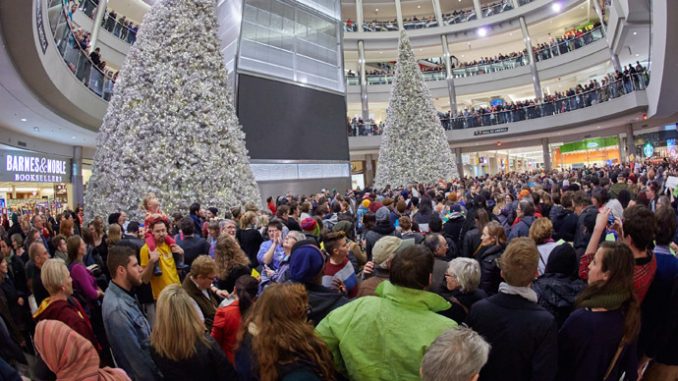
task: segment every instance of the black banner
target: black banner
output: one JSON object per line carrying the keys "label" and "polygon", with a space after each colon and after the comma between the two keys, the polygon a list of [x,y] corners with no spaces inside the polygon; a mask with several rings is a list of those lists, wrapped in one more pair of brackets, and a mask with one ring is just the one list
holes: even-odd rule
{"label": "black banner", "polygon": [[508,132],[508,127],[503,127],[505,128],[497,128],[493,129],[481,130],[474,131],[474,136],[490,135],[491,134],[503,133]]}

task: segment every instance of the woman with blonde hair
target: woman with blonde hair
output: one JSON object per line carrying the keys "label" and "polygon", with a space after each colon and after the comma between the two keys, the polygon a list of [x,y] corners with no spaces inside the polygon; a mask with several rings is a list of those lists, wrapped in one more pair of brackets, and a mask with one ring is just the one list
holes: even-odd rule
{"label": "woman with blonde hair", "polygon": [[236,233],[236,238],[240,246],[250,260],[250,266],[253,268],[258,266],[257,256],[260,246],[264,242],[263,237],[259,230],[257,228],[257,214],[252,211],[246,211],[240,219],[240,227]]}
{"label": "woman with blonde hair", "polygon": [[308,300],[305,287],[300,284],[276,284],[267,288],[255,304],[248,317],[241,326],[235,358],[236,369],[241,380],[275,381],[297,379],[325,381],[335,379],[334,365],[331,354],[322,340],[317,337],[311,324],[307,322]]}
{"label": "woman with blonde hair", "polygon": [[109,248],[118,243],[122,238],[122,229],[120,225],[116,223],[109,225],[108,230],[108,244]]}
{"label": "woman with blonde hair", "polygon": [[185,290],[179,284],[173,284],[163,289],[158,298],[156,309],[156,317],[150,338],[151,352],[154,361],[164,376],[165,381],[181,381],[190,379],[205,380],[235,380],[233,369],[222,350],[212,338],[205,333],[206,327],[200,318],[194,302]]}
{"label": "woman with blonde hair", "polygon": [[538,267],[538,271],[539,275],[543,275],[549,257],[554,248],[559,245],[552,239],[553,231],[553,225],[548,218],[539,218],[529,227],[529,236],[536,244],[540,255],[540,259]]}
{"label": "woman with blonde hair", "polygon": [[215,255],[214,259],[217,267],[217,274],[216,287],[221,290],[225,290],[229,293],[231,293],[237,279],[243,275],[250,275],[250,261],[235,239],[230,234],[221,234],[218,238],[215,250]]}

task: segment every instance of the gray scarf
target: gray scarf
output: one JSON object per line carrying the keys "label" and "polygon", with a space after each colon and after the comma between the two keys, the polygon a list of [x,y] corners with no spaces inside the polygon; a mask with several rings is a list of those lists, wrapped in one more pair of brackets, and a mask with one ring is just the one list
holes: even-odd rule
{"label": "gray scarf", "polygon": [[517,295],[525,299],[534,303],[537,303],[538,299],[536,292],[529,287],[520,287],[512,286],[505,282],[501,282],[498,291],[505,294],[512,295]]}

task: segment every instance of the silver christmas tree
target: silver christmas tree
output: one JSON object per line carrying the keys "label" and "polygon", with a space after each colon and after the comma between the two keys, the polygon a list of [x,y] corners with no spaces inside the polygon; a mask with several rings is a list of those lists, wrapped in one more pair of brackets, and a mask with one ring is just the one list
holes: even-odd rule
{"label": "silver christmas tree", "polygon": [[145,17],[136,42],[131,48],[120,74],[99,134],[92,172],[85,198],[87,220],[119,210],[127,211],[134,220],[144,218],[140,200],[149,192],[154,192],[159,199],[165,212],[186,211],[191,203],[196,202],[222,209],[251,201],[260,203],[260,197],[249,163],[244,134],[237,118],[227,83],[227,74],[217,35],[216,0],[162,0],[157,2]]}
{"label": "silver christmas tree", "polygon": [[450,179],[458,176],[455,160],[431,98],[430,90],[426,86],[407,35],[405,31],[401,31],[398,60],[382,138],[376,171],[375,186],[380,189],[387,185],[400,186],[410,183],[431,183],[441,179]]}

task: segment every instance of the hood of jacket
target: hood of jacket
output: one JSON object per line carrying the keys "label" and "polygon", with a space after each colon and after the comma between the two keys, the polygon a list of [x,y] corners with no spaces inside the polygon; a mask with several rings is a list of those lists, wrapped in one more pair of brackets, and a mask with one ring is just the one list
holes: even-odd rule
{"label": "hood of jacket", "polygon": [[585,283],[578,279],[573,279],[563,274],[551,273],[542,275],[532,286],[539,296],[540,302],[547,304],[554,308],[565,308],[573,306],[577,295],[586,287]]}
{"label": "hood of jacket", "polygon": [[450,303],[446,301],[443,297],[430,291],[414,289],[393,285],[389,280],[379,283],[375,291],[376,295],[383,298],[388,299],[409,309],[424,309],[436,312],[443,311],[450,308]]}

